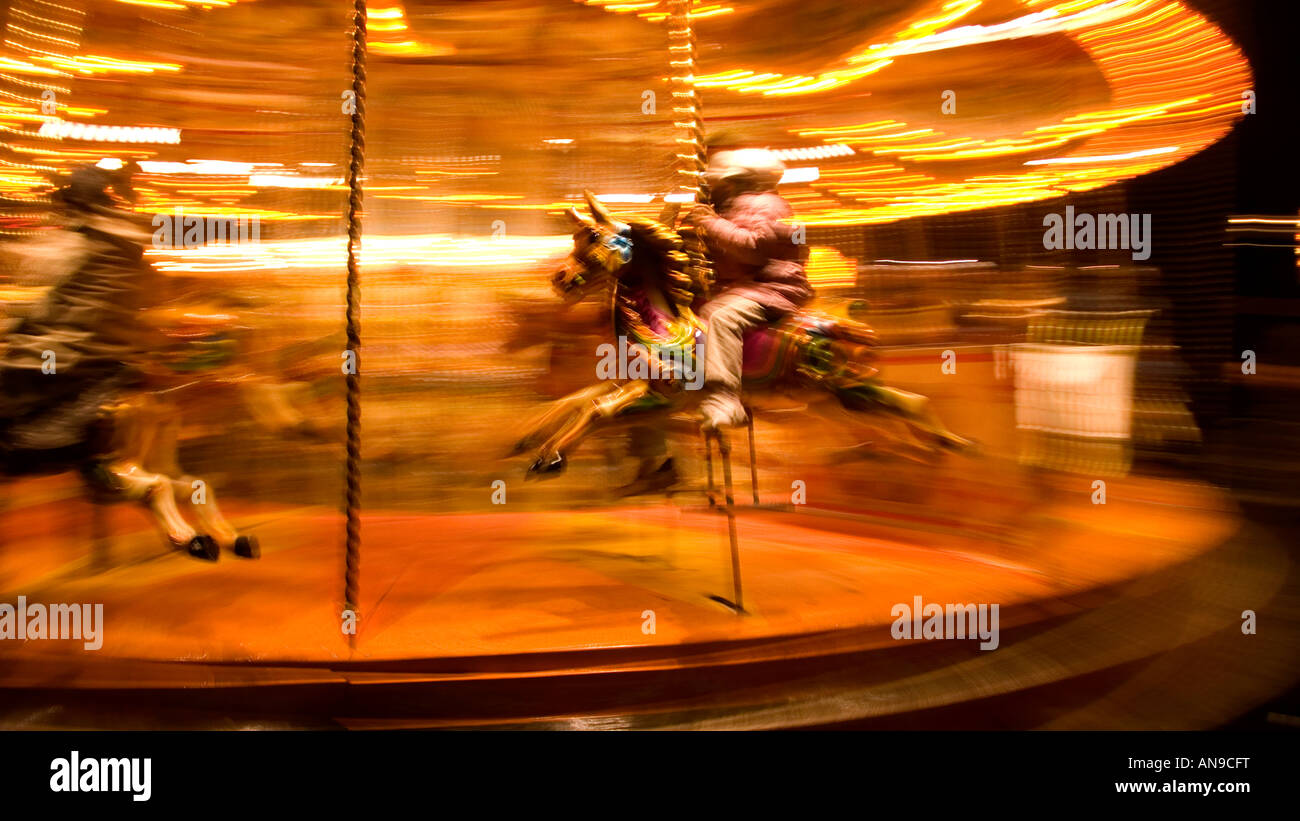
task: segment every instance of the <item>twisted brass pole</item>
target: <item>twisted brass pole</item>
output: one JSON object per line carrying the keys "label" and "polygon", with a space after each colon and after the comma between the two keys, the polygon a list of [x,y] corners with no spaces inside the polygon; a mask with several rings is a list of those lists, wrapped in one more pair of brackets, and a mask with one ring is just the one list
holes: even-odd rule
{"label": "twisted brass pole", "polygon": [[[705,139],[700,100],[695,85],[696,59],[695,38],[691,20],[691,0],[666,0],[670,74],[669,78],[674,126],[683,134],[675,140],[677,147],[674,166],[677,193],[690,193],[695,203],[707,204],[710,200],[705,171],[707,165]],[[687,223],[680,229],[694,280],[707,300],[712,283],[712,268],[702,241],[691,224]]]}
{"label": "twisted brass pole", "polygon": [[678,191],[693,193],[697,202],[708,202],[707,185],[704,178],[705,162],[704,128],[699,97],[695,85],[695,40],[691,19],[691,0],[668,0],[667,30],[669,45],[670,86],[674,124],[683,134],[677,138],[676,168]]}
{"label": "twisted brass pole", "polygon": [[[366,0],[354,0],[353,24],[351,133],[348,175],[349,196],[347,212],[347,268],[346,335],[351,367],[346,373],[346,473],[345,514],[346,518],[344,608],[352,613],[355,622],[359,600],[360,525],[359,520],[360,492],[360,304],[358,256],[361,240],[362,189],[361,178],[365,156],[365,124],[367,9]],[[349,646],[355,646],[355,630],[349,634]]]}

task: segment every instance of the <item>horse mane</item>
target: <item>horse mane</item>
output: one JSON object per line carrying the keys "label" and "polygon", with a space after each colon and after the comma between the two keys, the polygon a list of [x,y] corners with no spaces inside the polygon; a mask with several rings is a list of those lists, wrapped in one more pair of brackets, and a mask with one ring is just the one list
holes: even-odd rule
{"label": "horse mane", "polygon": [[688,307],[695,299],[695,289],[690,270],[690,259],[685,250],[685,244],[677,230],[657,220],[640,218],[629,221],[634,247],[642,251],[649,250],[653,256],[647,265],[652,274],[657,273],[661,281],[658,283],[674,304],[680,307]]}
{"label": "horse mane", "polygon": [[616,330],[650,344],[674,334],[655,330],[658,323],[642,312],[656,309],[647,304],[646,290],[658,290],[667,298],[669,315],[666,319],[670,328],[695,299],[690,277],[690,258],[684,254],[681,237],[665,223],[643,218],[628,220],[629,235],[632,240],[634,276],[617,280],[614,292],[614,321]]}

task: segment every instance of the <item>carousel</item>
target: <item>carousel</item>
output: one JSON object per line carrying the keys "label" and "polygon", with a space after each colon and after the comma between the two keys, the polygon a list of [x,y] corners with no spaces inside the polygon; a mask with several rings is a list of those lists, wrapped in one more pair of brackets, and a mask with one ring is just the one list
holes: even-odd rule
{"label": "carousel", "polygon": [[[1229,646],[1244,605],[1278,593],[1286,552],[1250,537],[1232,496],[1173,459],[1201,442],[1169,314],[1152,299],[1161,275],[1132,248],[1042,243],[1043,213],[1125,213],[1123,182],[1170,167],[1223,139],[1242,117],[1252,69],[1232,39],[1188,2],[833,2],[368,2],[12,2],[1,82],[7,103],[0,442],[0,602],[18,603],[0,644],[0,726],[37,728],[410,727],[749,729],[803,727],[1199,728],[1225,721],[1287,681],[1285,669],[1234,678],[1194,704],[1169,688],[1190,670],[1254,665],[1266,645]],[[778,269],[808,289],[724,331],[721,305],[744,288],[774,288]],[[94,642],[63,637],[53,615],[36,634],[26,611],[101,607]],[[727,389],[740,411],[722,423],[707,408]],[[728,389],[717,361],[729,351],[736,368]],[[786,208],[760,225],[758,201]]]}

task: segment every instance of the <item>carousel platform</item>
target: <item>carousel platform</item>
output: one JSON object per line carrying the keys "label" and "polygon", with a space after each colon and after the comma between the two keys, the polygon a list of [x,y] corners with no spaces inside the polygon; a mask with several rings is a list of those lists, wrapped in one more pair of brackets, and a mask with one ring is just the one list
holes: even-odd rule
{"label": "carousel platform", "polygon": [[[264,556],[253,562],[226,555],[216,565],[158,551],[156,536],[138,510],[111,508],[111,545],[86,549],[94,518],[63,477],[25,483],[0,516],[3,602],[103,603],[103,648],[88,652],[79,641],[0,642],[0,722],[9,727],[445,726],[781,727],[893,720],[1093,677],[1202,641],[1238,624],[1240,587],[1258,598],[1279,584],[1285,553],[1242,564],[1226,554],[1242,549],[1237,514],[1221,494],[1199,483],[1134,477],[1112,482],[1110,503],[1101,507],[1068,499],[1024,513],[1028,524],[1017,538],[870,506],[844,510],[776,505],[737,508],[746,615],[739,615],[715,599],[732,595],[725,516],[702,505],[656,500],[621,507],[447,515],[369,512],[363,516],[362,622],[351,644],[340,628],[341,520],[333,512],[225,504],[230,519],[260,535]],[[999,604],[998,649],[980,650],[978,640],[897,640],[891,634],[895,604],[912,605],[918,595],[926,603]]]}

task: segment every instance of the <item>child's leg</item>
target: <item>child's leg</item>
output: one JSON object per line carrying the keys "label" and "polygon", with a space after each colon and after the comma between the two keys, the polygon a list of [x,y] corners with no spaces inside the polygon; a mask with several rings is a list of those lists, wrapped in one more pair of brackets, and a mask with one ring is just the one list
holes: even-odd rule
{"label": "child's leg", "polygon": [[706,397],[700,407],[708,427],[736,426],[744,424],[747,418],[739,397],[743,362],[743,336],[746,331],[762,324],[766,318],[766,312],[762,305],[748,298],[724,293],[706,307],[704,313],[709,325],[705,340],[705,383]]}

